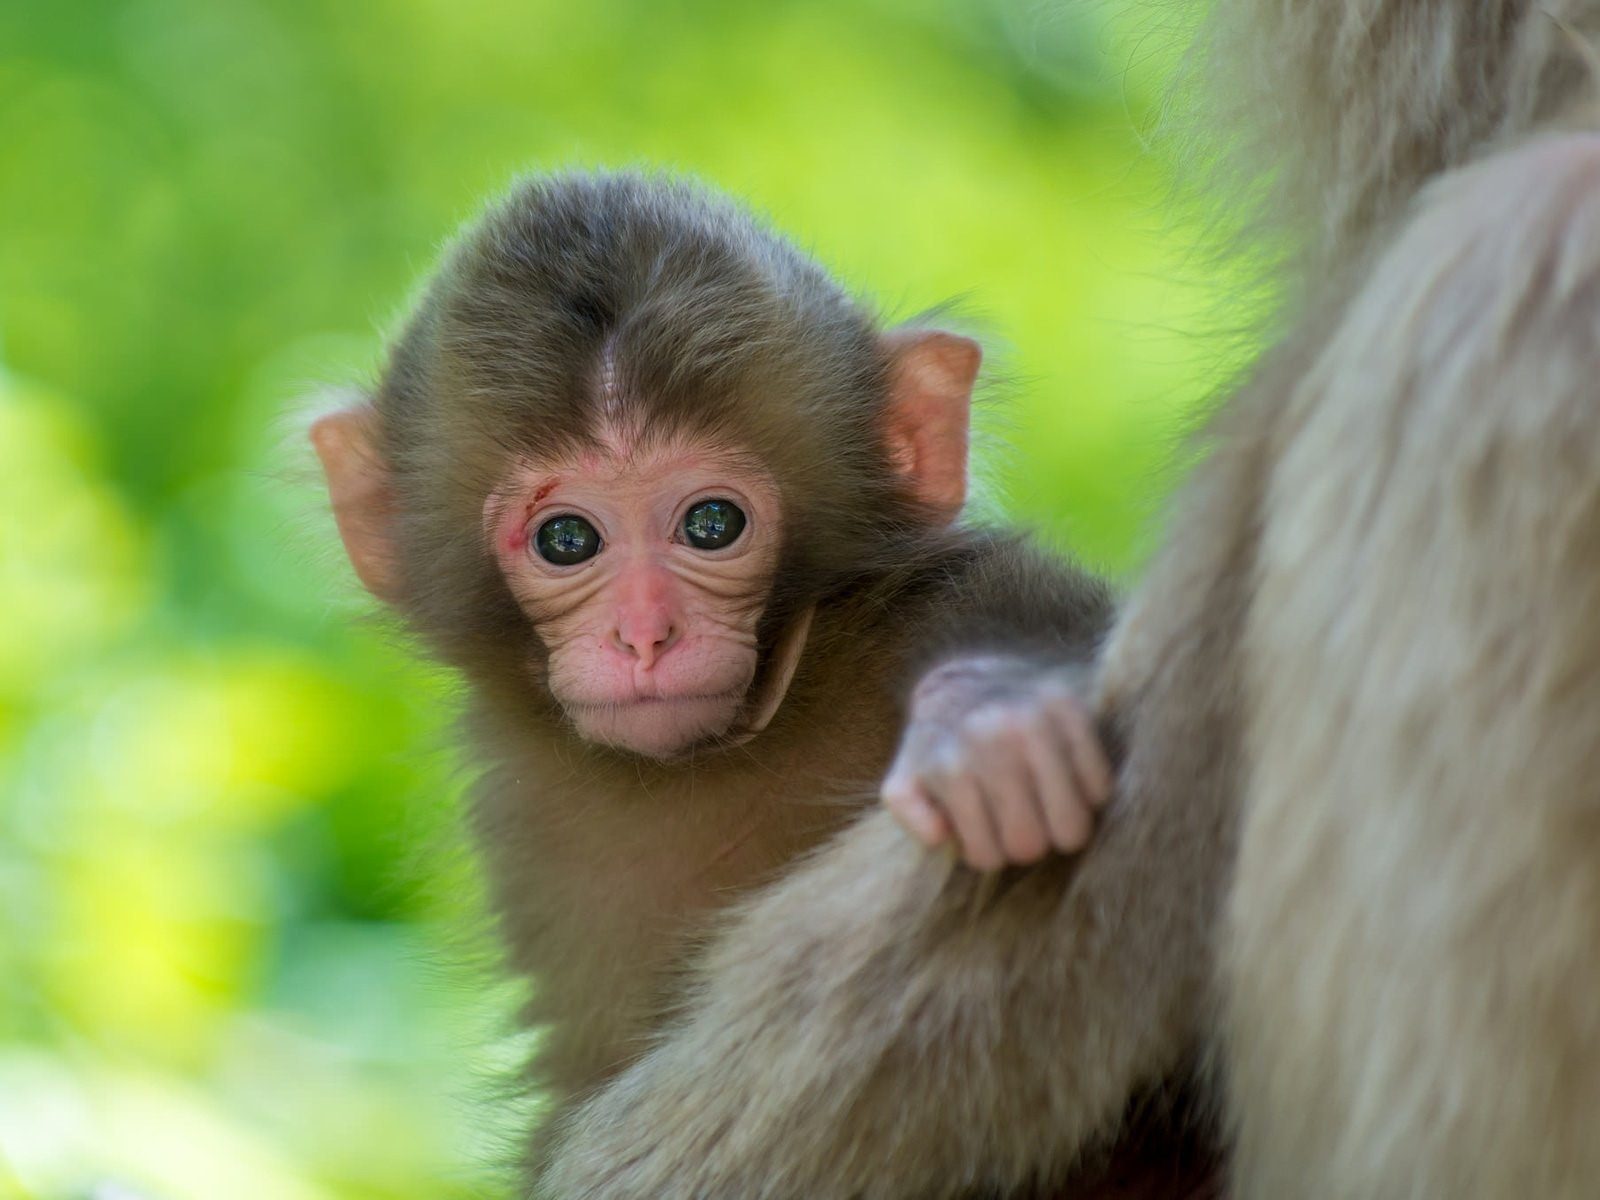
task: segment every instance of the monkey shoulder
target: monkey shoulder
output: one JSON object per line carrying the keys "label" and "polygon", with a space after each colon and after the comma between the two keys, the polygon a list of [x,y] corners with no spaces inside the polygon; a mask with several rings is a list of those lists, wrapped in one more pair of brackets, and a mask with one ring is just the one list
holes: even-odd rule
{"label": "monkey shoulder", "polygon": [[1088,657],[1109,629],[1116,612],[1116,596],[1108,580],[1087,570],[1066,554],[1048,550],[1020,531],[992,528],[958,528],[915,549],[897,572],[889,573],[857,598],[897,631],[906,665],[915,670],[955,652],[1001,650],[1063,652],[1072,657]]}

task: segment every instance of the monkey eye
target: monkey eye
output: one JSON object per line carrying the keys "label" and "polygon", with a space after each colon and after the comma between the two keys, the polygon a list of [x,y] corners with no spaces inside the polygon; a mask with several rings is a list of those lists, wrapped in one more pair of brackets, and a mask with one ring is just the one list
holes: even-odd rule
{"label": "monkey eye", "polygon": [[533,539],[533,544],[540,557],[551,564],[564,566],[577,564],[592,558],[600,550],[602,543],[598,532],[588,520],[574,514],[566,514],[551,518],[540,525]]}
{"label": "monkey eye", "polygon": [[699,549],[714,550],[733,544],[740,536],[746,525],[745,513],[736,505],[727,499],[709,499],[695,505],[686,512],[683,524],[684,535],[689,544]]}

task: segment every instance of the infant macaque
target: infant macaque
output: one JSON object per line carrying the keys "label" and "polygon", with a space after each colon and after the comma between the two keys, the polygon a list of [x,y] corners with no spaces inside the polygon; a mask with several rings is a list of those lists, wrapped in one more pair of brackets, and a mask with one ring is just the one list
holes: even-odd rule
{"label": "infant macaque", "polygon": [[[1088,721],[1060,681],[1092,660],[1115,608],[1106,584],[1009,531],[965,526],[970,407],[983,353],[974,340],[916,323],[891,328],[786,240],[728,200],[684,181],[604,172],[526,180],[458,240],[396,340],[371,394],[313,424],[336,520],[357,575],[464,684],[476,768],[471,817],[512,966],[535,981],[525,1016],[542,1030],[531,1071],[550,1121],[528,1141],[529,1192],[569,1113],[646,1051],[674,1012],[673,991],[702,963],[708,927],[734,902],[778,886],[855,823],[891,764],[890,803],[925,841],[958,835],[968,862],[986,870],[1082,846],[1108,782]],[[922,664],[941,664],[909,695]]]}

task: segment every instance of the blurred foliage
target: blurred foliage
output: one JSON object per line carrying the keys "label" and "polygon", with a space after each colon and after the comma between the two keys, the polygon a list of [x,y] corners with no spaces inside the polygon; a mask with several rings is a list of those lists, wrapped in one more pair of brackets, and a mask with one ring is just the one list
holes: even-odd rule
{"label": "blurred foliage", "polygon": [[595,0],[581,6],[545,0],[12,0],[0,7],[0,928],[0,1197],[204,1200],[445,1197],[493,1191],[500,1133],[513,1124],[487,1083],[505,1058],[506,990],[482,987],[477,891],[454,832],[449,681],[412,663],[381,627],[362,622],[287,414],[317,381],[368,379],[390,321],[450,230],[519,171],[568,164],[662,163],[698,173],[752,201],[895,315],[954,298],[995,337],[1012,396],[995,425],[1015,444],[989,448],[990,502],[1110,569],[1126,569],[1176,422],[1200,393],[1181,252],[1186,238],[1153,219],[1169,183],[1137,137],[1158,99],[1164,41],[1111,6],[1005,0]]}

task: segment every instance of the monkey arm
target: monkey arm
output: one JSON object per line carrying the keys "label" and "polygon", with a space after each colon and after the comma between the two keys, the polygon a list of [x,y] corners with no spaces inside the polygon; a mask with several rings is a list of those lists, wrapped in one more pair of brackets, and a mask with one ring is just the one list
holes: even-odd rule
{"label": "monkey arm", "polygon": [[1046,674],[1058,674],[1074,683],[1087,683],[1096,654],[1116,615],[1116,599],[1109,584],[1059,556],[1045,553],[1014,534],[994,534],[980,539],[974,551],[959,566],[952,568],[950,585],[919,628],[917,650],[908,658],[908,685],[932,672],[959,668],[975,661],[986,665],[976,672],[995,690],[1004,690]]}
{"label": "monkey arm", "polygon": [[918,639],[907,674],[917,677],[907,696],[900,743],[880,790],[884,803],[911,835],[930,847],[953,841],[966,864],[983,871],[1037,862],[1051,851],[1076,854],[1086,845],[1113,783],[1110,763],[1090,708],[1094,652],[1111,618],[1113,602],[1106,584],[1010,536],[978,540],[958,569],[950,571]]}
{"label": "monkey arm", "polygon": [[953,870],[903,836],[885,813],[870,813],[809,862],[757,897],[709,948],[681,1018],[649,1053],[572,1116],[538,1194],[545,1197],[739,1197],[809,1198],[957,1196],[982,1187],[1009,1188],[1062,1177],[1085,1150],[1112,1134],[1131,1094],[1166,1075],[1192,1046],[1209,968],[1209,931],[1222,859],[1205,806],[1127,803],[1114,810],[1090,853],[999,877],[997,889],[972,872]]}

